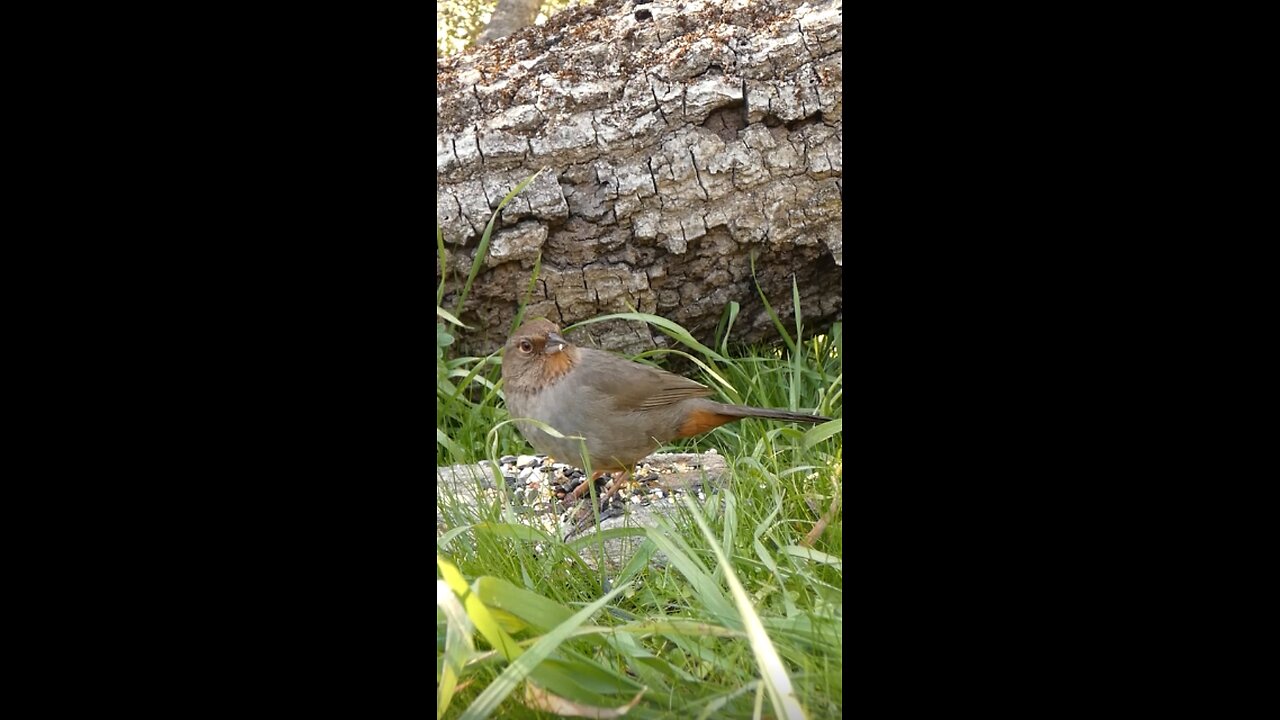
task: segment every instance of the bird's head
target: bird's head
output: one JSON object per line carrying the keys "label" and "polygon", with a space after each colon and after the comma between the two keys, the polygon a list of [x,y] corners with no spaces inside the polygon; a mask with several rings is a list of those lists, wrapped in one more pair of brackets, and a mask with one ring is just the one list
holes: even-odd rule
{"label": "bird's head", "polygon": [[551,383],[569,371],[577,360],[577,348],[561,335],[559,327],[546,318],[538,318],[526,322],[514,332],[504,347],[502,374],[506,387],[524,390],[532,390]]}

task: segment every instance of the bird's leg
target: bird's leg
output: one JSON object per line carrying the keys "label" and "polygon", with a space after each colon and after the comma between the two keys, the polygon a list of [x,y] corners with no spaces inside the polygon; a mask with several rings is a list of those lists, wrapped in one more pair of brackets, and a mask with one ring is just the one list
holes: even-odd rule
{"label": "bird's leg", "polygon": [[[588,481],[581,484],[571,492],[564,497],[564,506],[568,507],[590,491],[597,479],[610,472],[602,470],[593,473]],[[601,502],[610,497],[631,475],[631,469],[623,469],[619,475],[608,484],[600,496]]]}
{"label": "bird's leg", "polygon": [[606,473],[603,471],[595,471],[591,476],[588,481],[582,483],[564,498],[564,504],[566,508],[569,507],[583,496],[589,492],[590,487],[594,485],[596,480]]}
{"label": "bird's leg", "polygon": [[607,485],[600,497],[600,505],[603,508],[607,500],[613,496],[631,476],[631,469],[625,469]]}
{"label": "bird's leg", "polygon": [[[607,502],[629,478],[631,474],[631,469],[625,469],[610,482],[599,496],[599,506],[603,510]],[[572,523],[573,527],[565,538],[566,540],[574,534],[584,529],[592,515],[592,508],[591,503],[587,502],[575,514]],[[564,498],[568,508],[571,495],[579,497],[587,491],[597,478],[605,474],[605,471],[598,471],[591,477],[590,484],[584,483]]]}

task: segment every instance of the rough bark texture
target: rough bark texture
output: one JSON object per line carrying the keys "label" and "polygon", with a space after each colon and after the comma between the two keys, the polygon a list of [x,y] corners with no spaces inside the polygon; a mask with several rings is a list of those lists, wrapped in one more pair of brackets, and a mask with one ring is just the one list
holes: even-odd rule
{"label": "rough bark texture", "polygon": [[517,30],[533,24],[540,9],[541,0],[498,0],[490,21],[483,31],[477,36],[476,45],[482,45],[503,38]]}
{"label": "rough bark texture", "polygon": [[[562,325],[630,307],[672,319],[708,341],[730,300],[743,304],[733,338],[755,342],[777,337],[751,279],[751,257],[756,255],[756,278],[777,312],[790,317],[793,276],[797,282],[807,331],[820,331],[841,317],[842,117],[842,3],[838,0],[801,4],[792,0],[601,1],[595,5],[559,12],[543,27],[526,28],[499,42],[438,61],[437,214],[449,256],[445,306],[452,310],[490,215],[511,188],[540,168],[548,169],[502,211],[484,265],[459,316],[475,329],[459,336],[460,349],[481,354],[499,347],[529,286],[535,259],[541,253],[541,271],[526,316],[545,315]],[[600,323],[582,329],[598,347],[631,351],[666,344],[666,338],[645,325]]]}

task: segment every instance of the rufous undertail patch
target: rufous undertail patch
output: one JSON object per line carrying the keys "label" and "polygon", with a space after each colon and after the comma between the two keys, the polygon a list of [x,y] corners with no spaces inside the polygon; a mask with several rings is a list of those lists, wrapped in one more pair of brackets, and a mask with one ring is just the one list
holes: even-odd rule
{"label": "rufous undertail patch", "polygon": [[738,418],[706,410],[691,410],[677,429],[678,437],[683,438],[700,434],[732,421]]}

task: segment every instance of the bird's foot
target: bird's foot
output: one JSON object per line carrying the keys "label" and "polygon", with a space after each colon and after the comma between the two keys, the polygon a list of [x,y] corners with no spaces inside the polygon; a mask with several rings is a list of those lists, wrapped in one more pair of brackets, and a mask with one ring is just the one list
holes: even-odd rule
{"label": "bird's foot", "polygon": [[[589,493],[590,484],[585,482],[564,498],[566,511],[576,505],[577,509],[570,521],[571,530],[565,535],[566,540],[590,526],[594,515]],[[624,471],[615,479],[611,480],[599,494],[601,511],[600,516],[601,520],[614,515],[613,508],[610,502],[628,479],[632,473]],[[605,474],[598,473],[592,476],[592,481]],[[574,499],[579,499],[575,504]]]}

